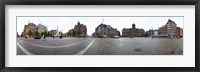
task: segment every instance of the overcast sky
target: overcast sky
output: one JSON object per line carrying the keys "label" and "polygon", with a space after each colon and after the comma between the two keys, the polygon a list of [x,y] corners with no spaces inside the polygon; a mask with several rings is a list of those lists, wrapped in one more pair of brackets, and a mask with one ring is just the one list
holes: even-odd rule
{"label": "overcast sky", "polygon": [[23,33],[24,25],[26,25],[30,22],[36,24],[36,25],[41,24],[46,25],[49,31],[55,29],[57,29],[57,25],[59,30],[59,31],[66,32],[71,29],[75,27],[73,26],[76,25],[79,20],[81,22],[79,23],[86,25],[87,29],[87,34],[90,35],[94,32],[95,32],[95,28],[100,24],[103,23],[112,26],[113,28],[117,28],[117,30],[119,30],[121,34],[123,28],[131,28],[132,24],[135,23],[137,29],[138,28],[142,28],[146,31],[153,28],[154,29],[158,29],[158,27],[162,27],[161,26],[166,24],[168,20],[169,19],[174,20],[178,27],[184,28],[183,27],[183,17],[17,17],[17,31],[20,35],[22,31]]}

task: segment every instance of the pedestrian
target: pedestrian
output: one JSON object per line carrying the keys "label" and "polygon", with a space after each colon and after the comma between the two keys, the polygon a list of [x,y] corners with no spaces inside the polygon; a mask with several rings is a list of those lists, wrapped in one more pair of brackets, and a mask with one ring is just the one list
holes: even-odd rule
{"label": "pedestrian", "polygon": [[53,38],[54,40],[54,36],[53,34]]}
{"label": "pedestrian", "polygon": [[60,35],[59,38],[62,39],[62,35]]}
{"label": "pedestrian", "polygon": [[45,41],[46,36],[44,35],[43,36]]}

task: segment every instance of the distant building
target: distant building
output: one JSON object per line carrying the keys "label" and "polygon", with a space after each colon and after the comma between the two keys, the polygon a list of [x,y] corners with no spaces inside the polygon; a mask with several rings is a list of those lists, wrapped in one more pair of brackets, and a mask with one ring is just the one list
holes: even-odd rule
{"label": "distant building", "polygon": [[183,37],[183,29],[179,27],[177,27],[178,38],[179,37]]}
{"label": "distant building", "polygon": [[164,26],[161,26],[158,30],[159,35],[161,35],[166,36],[164,35],[168,36],[167,31],[167,29],[166,25],[162,25]]}
{"label": "distant building", "polygon": [[37,29],[39,33],[47,31],[45,32],[49,32],[48,31],[47,27],[41,24],[39,24],[38,26],[37,24]]}
{"label": "distant building", "polygon": [[56,30],[50,30],[51,36],[53,36],[57,34],[59,32]]}
{"label": "distant building", "polygon": [[[46,31],[47,33],[48,31],[47,27],[41,24],[37,25],[37,26],[33,23],[27,23],[29,24],[24,26],[24,31],[23,29],[22,35],[23,37],[27,37],[28,36],[29,37],[33,36],[31,37],[37,36],[36,33],[37,32],[39,32],[40,35],[41,33]],[[30,31],[32,35],[30,36],[29,35],[29,31]]]}
{"label": "distant building", "polygon": [[153,36],[158,36],[159,34],[158,35],[158,30],[155,30],[151,29],[147,31],[146,30],[145,35],[146,37]]}
{"label": "distant building", "polygon": [[169,19],[166,25],[167,27],[167,34],[172,37],[177,36],[177,26],[175,22]]}
{"label": "distant building", "polygon": [[67,33],[68,38],[69,37],[72,37],[73,35],[74,29],[70,29]]}
{"label": "distant building", "polygon": [[158,30],[154,30],[154,36],[158,36]]}
{"label": "distant building", "polygon": [[132,29],[130,28],[123,28],[122,32],[122,36],[125,37],[130,37],[131,35],[131,33]]}
{"label": "distant building", "polygon": [[87,36],[87,30],[86,25],[80,24],[80,22],[78,22],[77,25],[74,26],[74,31],[77,31],[75,32],[79,31],[81,33],[80,36],[82,37],[83,36]]}
{"label": "distant building", "polygon": [[154,30],[152,29],[148,30],[150,31],[146,31],[148,32],[148,36],[150,36],[154,35]]}
{"label": "distant building", "polygon": [[35,24],[33,23],[28,23],[28,25],[26,25],[25,24],[24,29],[22,33],[22,36],[25,37],[27,36],[30,37],[28,34],[29,31],[31,31],[33,37],[34,35],[34,33],[37,32],[37,28]]}
{"label": "distant building", "polygon": [[175,22],[169,19],[166,24],[158,29],[159,35],[166,35],[170,37],[177,37],[178,35],[177,30],[177,26]]}
{"label": "distant building", "polygon": [[125,37],[140,37],[145,35],[145,33],[144,29],[140,29],[136,28],[134,22],[132,25],[132,28],[123,28],[122,32],[122,36]]}
{"label": "distant building", "polygon": [[113,28],[109,25],[103,24],[101,23],[96,29],[95,27],[95,32],[93,33],[93,37],[99,37],[97,38],[101,37],[99,38],[103,37],[107,37],[120,36],[120,32],[116,29]]}
{"label": "distant building", "polygon": [[77,25],[74,26],[74,29],[70,29],[67,33],[67,36],[80,37],[86,37],[87,35],[87,29],[86,25],[82,24],[79,22],[78,21]]}

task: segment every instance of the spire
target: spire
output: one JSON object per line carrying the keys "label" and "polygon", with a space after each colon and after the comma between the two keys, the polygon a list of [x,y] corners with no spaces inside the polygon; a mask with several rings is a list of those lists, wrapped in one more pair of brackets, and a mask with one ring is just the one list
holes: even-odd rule
{"label": "spire", "polygon": [[104,23],[104,17],[102,20],[102,23]]}
{"label": "spire", "polygon": [[135,24],[133,23],[132,25],[132,29],[135,29]]}
{"label": "spire", "polygon": [[58,30],[58,24],[57,26],[57,32]]}
{"label": "spire", "polygon": [[79,20],[77,24],[80,24],[80,22]]}

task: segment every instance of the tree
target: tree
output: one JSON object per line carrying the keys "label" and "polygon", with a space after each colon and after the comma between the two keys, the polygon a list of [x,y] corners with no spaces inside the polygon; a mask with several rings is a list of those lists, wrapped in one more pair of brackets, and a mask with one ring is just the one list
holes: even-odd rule
{"label": "tree", "polygon": [[30,29],[28,32],[28,34],[31,38],[33,34],[33,33]]}
{"label": "tree", "polygon": [[44,31],[44,35],[47,36],[47,31]]}
{"label": "tree", "polygon": [[49,32],[48,31],[47,36],[51,36],[52,34],[53,33]]}
{"label": "tree", "polygon": [[67,36],[71,36],[71,32],[67,32]]}
{"label": "tree", "polygon": [[60,32],[58,33],[61,35],[64,33]]}
{"label": "tree", "polygon": [[39,34],[44,35],[44,32],[42,32]]}
{"label": "tree", "polygon": [[72,34],[73,37],[75,37],[76,33],[76,31],[73,31]]}
{"label": "tree", "polygon": [[79,38],[82,33],[79,31],[76,32],[76,33]]}
{"label": "tree", "polygon": [[41,36],[42,36],[41,32],[38,32],[40,37]]}
{"label": "tree", "polygon": [[34,34],[36,36],[40,36],[40,34],[37,30]]}

